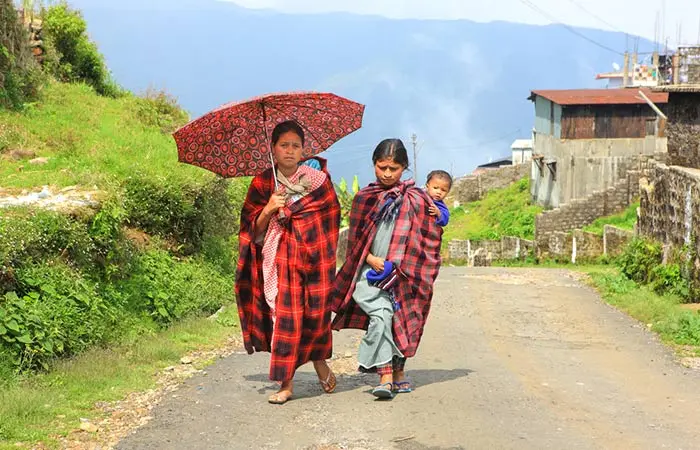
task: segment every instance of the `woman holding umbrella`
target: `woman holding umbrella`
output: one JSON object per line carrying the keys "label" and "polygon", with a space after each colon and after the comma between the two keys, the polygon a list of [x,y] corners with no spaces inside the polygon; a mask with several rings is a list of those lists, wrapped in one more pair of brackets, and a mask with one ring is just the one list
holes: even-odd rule
{"label": "woman holding umbrella", "polygon": [[227,177],[253,176],[241,213],[239,241],[239,257],[235,288],[244,344],[248,353],[271,352],[269,378],[282,384],[279,391],[268,398],[270,403],[283,404],[293,396],[293,378],[297,368],[312,360],[321,385],[326,393],[334,392],[337,380],[325,360],[332,356],[331,312],[329,300],[336,274],[336,252],[340,220],[340,206],[323,158],[315,158],[320,165],[320,170],[303,163],[360,127],[365,106],[329,93],[297,93],[293,94],[271,94],[244,102],[225,105],[190,123],[175,133],[181,161],[208,169]]}
{"label": "woman holding umbrella", "polygon": [[240,315],[247,351],[271,351],[270,379],[281,382],[280,390],[269,398],[270,403],[283,404],[293,396],[293,376],[299,366],[312,360],[324,392],[332,393],[336,386],[336,379],[325,360],[332,356],[331,314],[329,298],[335,277],[337,244],[340,218],[340,206],[332,183],[323,163],[321,171],[300,164],[304,142],[304,131],[296,122],[286,121],[277,125],[273,131],[271,140],[279,189],[275,189],[275,176],[272,168],[255,177],[251,184],[241,213],[240,254],[236,287]]}

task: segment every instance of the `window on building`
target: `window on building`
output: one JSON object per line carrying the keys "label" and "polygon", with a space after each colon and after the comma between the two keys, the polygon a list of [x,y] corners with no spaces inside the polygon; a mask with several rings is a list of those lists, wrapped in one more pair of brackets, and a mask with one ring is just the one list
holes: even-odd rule
{"label": "window on building", "polygon": [[657,120],[655,119],[647,119],[646,122],[646,136],[656,136],[656,128]]}

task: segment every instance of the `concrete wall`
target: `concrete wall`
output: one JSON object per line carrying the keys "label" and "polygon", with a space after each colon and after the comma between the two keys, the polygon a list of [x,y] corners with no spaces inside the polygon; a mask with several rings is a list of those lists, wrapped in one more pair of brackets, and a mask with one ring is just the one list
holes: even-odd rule
{"label": "concrete wall", "polygon": [[488,170],[473,176],[466,177],[456,180],[450,196],[454,204],[462,204],[478,200],[482,198],[490,191],[507,187],[513,183],[527,176],[530,172],[530,163],[502,167],[497,169]]}
{"label": "concrete wall", "polygon": [[626,209],[639,193],[639,181],[640,173],[636,171],[629,171],[628,176],[606,190],[597,192],[584,199],[578,199],[553,210],[543,212],[536,217],[535,229],[536,241],[539,247],[547,248],[552,237],[556,233],[567,233],[573,230],[582,228],[590,224],[598,218],[618,213]]}
{"label": "concrete wall", "polygon": [[592,260],[604,255],[616,256],[621,253],[634,236],[634,232],[607,225],[602,236],[578,230],[569,233],[561,232],[552,233],[547,241],[543,243],[512,237],[504,237],[500,240],[492,241],[453,240],[448,243],[448,260],[466,262],[471,266],[479,266],[490,265],[492,261],[521,260],[534,256],[569,261],[574,263],[587,260]]}
{"label": "concrete wall", "polygon": [[644,155],[649,156],[667,151],[667,139],[651,137],[643,139],[600,139],[562,140],[538,134],[535,136],[534,153],[544,156],[544,161],[556,161],[556,173],[552,174],[546,165],[533,163],[531,169],[531,194],[534,202],[549,208],[555,208],[574,199],[584,198],[596,192],[604,190],[625,178],[627,171],[639,169],[639,156]]}
{"label": "concrete wall", "polygon": [[512,159],[513,165],[523,164],[531,161],[532,157],[532,149],[512,149]]}
{"label": "concrete wall", "polygon": [[454,261],[464,261],[473,266],[485,265],[484,263],[496,260],[523,260],[531,256],[535,256],[535,248],[534,241],[527,240],[514,237],[505,237],[500,240],[486,240],[482,241],[460,240],[453,240],[448,243],[448,259]]}

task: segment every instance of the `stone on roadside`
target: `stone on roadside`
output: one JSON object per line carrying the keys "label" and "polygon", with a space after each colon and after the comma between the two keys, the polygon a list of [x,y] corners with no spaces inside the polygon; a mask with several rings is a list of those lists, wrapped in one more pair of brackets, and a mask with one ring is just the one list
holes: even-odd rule
{"label": "stone on roadside", "polygon": [[182,365],[189,365],[193,363],[194,361],[192,357],[186,356],[184,357],[182,357],[180,361]]}
{"label": "stone on roadside", "polygon": [[94,424],[88,421],[83,421],[83,419],[81,419],[80,429],[83,431],[90,433],[95,433],[99,431],[99,428]]}

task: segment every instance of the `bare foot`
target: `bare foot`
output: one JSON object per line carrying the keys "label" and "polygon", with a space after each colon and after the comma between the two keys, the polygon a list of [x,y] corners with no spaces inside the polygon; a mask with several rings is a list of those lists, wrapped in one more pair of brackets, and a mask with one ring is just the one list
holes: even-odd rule
{"label": "bare foot", "polygon": [[272,404],[283,404],[292,398],[293,394],[293,388],[292,381],[287,381],[282,383],[279,391],[268,398],[268,402]]}

